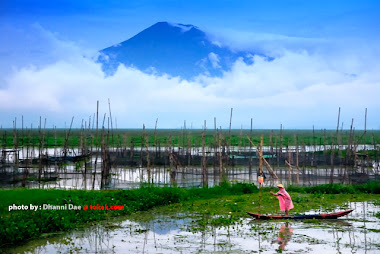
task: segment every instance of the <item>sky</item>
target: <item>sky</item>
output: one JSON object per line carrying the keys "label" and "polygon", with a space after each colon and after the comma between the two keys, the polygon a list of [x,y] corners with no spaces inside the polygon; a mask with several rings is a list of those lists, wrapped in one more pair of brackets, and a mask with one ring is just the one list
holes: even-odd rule
{"label": "sky", "polygon": [[[108,118],[110,107],[114,125],[120,128],[154,128],[157,119],[157,128],[183,128],[185,120],[187,128],[202,128],[206,120],[206,128],[214,128],[214,117],[219,128],[226,129],[229,125],[231,108],[233,108],[232,127],[248,129],[253,118],[253,129],[279,129],[281,125],[287,129],[336,129],[338,112],[341,107],[340,128],[349,129],[353,118],[355,129],[364,129],[365,108],[368,112],[367,129],[380,129],[380,42],[380,1],[321,1],[280,0],[217,1],[143,0],[130,1],[68,0],[45,1],[21,0],[1,0],[0,5],[0,124],[2,128],[29,126],[38,127],[40,120],[46,119],[46,127],[68,127],[74,117],[73,127],[79,128],[84,124],[93,123],[99,101],[99,123]],[[195,25],[217,41],[236,50],[254,50],[274,58],[273,62],[256,55],[253,65],[237,61],[231,70],[218,77],[199,76],[190,81],[175,77],[146,74],[136,69],[120,66],[114,76],[107,77],[95,61],[98,51],[128,39],[150,26],[161,21]]]}

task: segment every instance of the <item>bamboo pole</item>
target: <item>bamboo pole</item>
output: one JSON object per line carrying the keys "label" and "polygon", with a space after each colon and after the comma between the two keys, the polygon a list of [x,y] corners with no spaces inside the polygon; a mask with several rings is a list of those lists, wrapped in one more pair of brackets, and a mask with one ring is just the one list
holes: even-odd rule
{"label": "bamboo pole", "polygon": [[105,170],[107,161],[106,158],[105,140],[105,136],[104,123],[102,127],[101,142],[101,147],[102,161],[101,178],[101,182],[100,189],[103,189],[105,181],[104,179],[105,175]]}
{"label": "bamboo pole", "polygon": [[227,151],[226,151],[227,153],[225,159],[226,157],[226,164],[227,170],[228,172],[228,167],[230,163],[229,157],[230,153],[230,149],[232,136],[231,134],[232,118],[233,108],[231,108],[229,124],[228,138],[228,142],[226,142]]}
{"label": "bamboo pole", "polygon": [[352,163],[353,151],[353,143],[352,145],[353,139],[353,135],[352,137],[353,131],[353,125],[354,119],[352,118],[349,135],[348,142],[346,150],[345,161],[344,173],[342,182],[344,183],[348,178],[348,169]]}
{"label": "bamboo pole", "polygon": [[[364,135],[363,133],[364,139],[364,148],[363,148],[365,156],[366,156],[366,159],[363,158],[363,162],[360,164],[362,164],[362,173],[365,173],[365,165],[366,167],[369,162],[369,160],[368,153],[366,144],[367,142],[367,137],[366,139],[367,133],[367,108],[365,108],[365,116],[364,131]],[[365,164],[364,162],[365,160],[366,162]],[[368,170],[367,173],[368,175]],[[367,166],[366,168],[368,168]]]}
{"label": "bamboo pole", "polygon": [[279,148],[279,160],[282,159],[282,149],[283,143],[282,128],[282,123],[280,126],[280,133]]}
{"label": "bamboo pole", "polygon": [[[263,162],[266,166],[269,172],[272,176],[273,177],[276,179],[278,179],[278,177],[276,173],[274,171],[270,165],[263,156],[262,159]],[[251,139],[247,136],[247,137],[249,141],[252,145],[253,146],[255,146]],[[259,151],[257,151],[257,154],[261,155],[260,154],[260,150],[258,149]]]}
{"label": "bamboo pole", "polygon": [[315,135],[314,126],[313,124],[312,133],[312,138],[310,142],[310,144],[312,148],[312,158],[311,165],[312,167],[316,167],[317,169],[317,163],[315,161],[315,141],[314,143]]}
{"label": "bamboo pole", "polygon": [[97,101],[97,105],[96,120],[96,152],[95,159],[94,170],[93,177],[92,188],[94,191],[95,187],[96,173],[97,166],[98,154],[99,143],[98,136],[98,129],[99,113],[99,101]]}
{"label": "bamboo pole", "polygon": [[169,135],[168,140],[168,147],[169,167],[168,171],[170,172],[170,181],[173,187],[174,186],[176,185],[176,172],[173,168],[173,163],[174,163],[173,159],[172,150],[172,139],[171,135]]}
{"label": "bamboo pole", "polygon": [[102,127],[102,136],[101,151],[102,161],[101,176],[100,189],[103,189],[105,182],[106,173],[108,166],[108,160],[106,148],[105,143],[105,124],[106,114],[104,114],[103,122]]}
{"label": "bamboo pole", "polygon": [[207,165],[205,149],[205,140],[206,124],[206,120],[204,120],[204,128],[202,134],[202,185],[203,187],[207,187],[208,185],[207,168]]}
{"label": "bamboo pole", "polygon": [[152,156],[153,159],[151,163],[153,168],[155,167],[155,162],[157,158],[158,154],[158,153],[157,149],[158,151],[157,136],[157,132],[158,118],[156,118],[154,131],[153,140],[153,144],[155,148],[155,151],[154,156]]}
{"label": "bamboo pole", "polygon": [[[252,144],[253,143],[249,142],[249,183],[251,183],[253,181],[252,176],[252,160],[253,162],[252,155]],[[253,132],[253,121],[251,117],[250,133],[250,137],[252,138]]]}
{"label": "bamboo pole", "polygon": [[[330,180],[330,184],[333,184],[334,182],[333,175],[334,177],[334,166],[335,152],[335,148],[333,140],[332,139],[331,156],[331,169]],[[339,106],[338,117],[336,133],[336,140],[338,139],[339,131],[340,114],[340,108]]]}
{"label": "bamboo pole", "polygon": [[[261,135],[260,139],[260,143],[259,160],[259,170],[258,177],[263,177],[263,135]],[[261,189],[262,185],[260,181],[259,182],[259,212],[260,214],[261,204]]]}
{"label": "bamboo pole", "polygon": [[264,160],[263,155],[263,135],[261,135],[260,139],[260,143],[259,158],[259,175],[262,176],[263,172],[263,158]]}
{"label": "bamboo pole", "polygon": [[275,135],[275,143],[274,148],[275,146],[275,151],[277,163],[277,168],[279,165],[279,152],[277,140],[277,132]]}
{"label": "bamboo pole", "polygon": [[145,124],[143,127],[144,131],[144,135],[146,150],[146,154],[147,168],[148,178],[148,182],[149,184],[153,183],[151,177],[150,159],[149,152],[149,147],[148,136],[145,131]]}
{"label": "bamboo pole", "polygon": [[111,128],[111,133],[112,137],[111,141],[112,141],[111,145],[113,148],[114,144],[114,138],[113,123],[111,108],[111,105],[110,100],[108,97],[109,112],[110,117],[108,118],[110,118]]}
{"label": "bamboo pole", "polygon": [[214,150],[214,154],[213,169],[213,173],[214,187],[217,184],[218,174],[217,166],[218,162],[218,137],[216,121],[216,117],[214,117],[214,148],[213,146]]}
{"label": "bamboo pole", "polygon": [[44,128],[41,134],[41,116],[40,118],[40,122],[39,131],[41,136],[40,140],[39,149],[39,173],[38,178],[39,182],[41,181],[42,173],[42,165],[44,142],[45,138],[46,122],[46,117],[44,123]]}
{"label": "bamboo pole", "polygon": [[295,138],[296,146],[296,160],[297,176],[297,185],[299,185],[299,150],[298,141],[298,137],[296,134]]}

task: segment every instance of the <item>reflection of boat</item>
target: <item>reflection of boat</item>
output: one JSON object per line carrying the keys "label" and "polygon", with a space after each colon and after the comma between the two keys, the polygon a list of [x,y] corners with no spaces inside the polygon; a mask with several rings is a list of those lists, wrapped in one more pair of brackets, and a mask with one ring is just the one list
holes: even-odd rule
{"label": "reflection of boat", "polygon": [[277,215],[268,215],[253,213],[247,212],[249,215],[257,219],[265,220],[268,219],[335,219],[339,217],[344,216],[352,212],[354,210],[352,209],[353,210],[348,210],[334,213],[324,214],[320,214],[300,215],[291,215],[287,216]]}

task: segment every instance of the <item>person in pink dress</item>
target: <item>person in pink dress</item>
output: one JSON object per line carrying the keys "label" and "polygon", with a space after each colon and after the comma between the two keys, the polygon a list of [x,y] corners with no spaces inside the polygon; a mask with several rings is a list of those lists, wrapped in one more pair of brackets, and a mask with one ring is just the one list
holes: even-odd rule
{"label": "person in pink dress", "polygon": [[292,200],[290,196],[287,192],[282,184],[278,184],[277,186],[279,189],[280,190],[276,193],[273,193],[271,190],[270,192],[272,195],[277,196],[277,197],[279,201],[280,210],[285,211],[285,216],[288,216],[289,210],[294,208]]}

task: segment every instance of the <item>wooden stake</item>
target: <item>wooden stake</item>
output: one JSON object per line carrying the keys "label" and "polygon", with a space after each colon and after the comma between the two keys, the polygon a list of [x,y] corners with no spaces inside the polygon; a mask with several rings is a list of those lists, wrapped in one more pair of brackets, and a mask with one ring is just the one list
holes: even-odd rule
{"label": "wooden stake", "polygon": [[206,120],[204,120],[204,128],[202,134],[202,183],[203,187],[207,187],[208,183],[207,170],[207,165],[205,149],[205,140],[206,124]]}
{"label": "wooden stake", "polygon": [[295,139],[296,145],[296,160],[297,176],[297,185],[299,185],[299,152],[298,141],[298,137],[297,135]]}
{"label": "wooden stake", "polygon": [[[263,161],[272,177],[275,177],[273,178],[278,179],[278,177],[276,173],[274,171],[270,165],[263,156],[262,158],[262,162]],[[254,146],[255,146],[251,139],[247,136],[248,139],[250,143]],[[257,154],[260,154],[260,151],[257,151]]]}
{"label": "wooden stake", "polygon": [[99,101],[97,101],[97,105],[96,120],[96,152],[95,161],[93,177],[92,187],[93,191],[95,188],[96,172],[97,167],[98,153],[99,144],[98,135],[98,129],[99,113]]}

